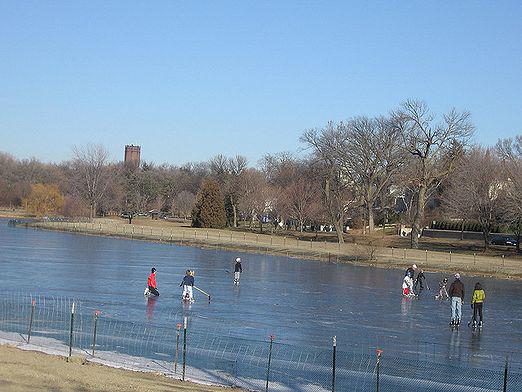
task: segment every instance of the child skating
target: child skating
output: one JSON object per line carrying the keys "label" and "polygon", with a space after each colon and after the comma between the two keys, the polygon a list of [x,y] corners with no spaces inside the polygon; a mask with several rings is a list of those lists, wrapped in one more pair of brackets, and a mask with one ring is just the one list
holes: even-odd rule
{"label": "child skating", "polygon": [[[483,305],[486,295],[481,285],[478,281],[475,285],[473,295],[472,294],[471,306],[473,310],[473,316],[472,320],[468,325],[475,329],[477,326],[482,329],[483,323]],[[477,316],[481,317],[480,318],[480,322],[477,323]]]}
{"label": "child skating", "polygon": [[410,297],[415,296],[413,289],[413,278],[408,274],[404,277],[402,287],[403,291],[403,295],[406,297]]}
{"label": "child skating", "polygon": [[239,285],[240,280],[240,276],[242,272],[241,258],[240,260],[239,256],[236,260],[234,270],[234,285]]}
{"label": "child skating", "polygon": [[195,279],[194,278],[195,272],[190,270],[187,270],[185,275],[180,285],[181,288],[183,286],[182,300],[185,301],[194,302],[193,295],[193,287],[195,283]]}
{"label": "child skating", "polygon": [[445,278],[439,282],[439,291],[437,295],[436,294],[435,299],[440,300],[445,300],[449,299],[449,295],[447,290],[447,286],[448,280],[449,279]]}
{"label": "child skating", "polygon": [[144,295],[147,296],[151,295],[158,296],[160,295],[158,289],[157,291],[156,274],[156,269],[152,267],[151,272],[151,273],[148,277],[147,283],[147,287],[144,292]]}

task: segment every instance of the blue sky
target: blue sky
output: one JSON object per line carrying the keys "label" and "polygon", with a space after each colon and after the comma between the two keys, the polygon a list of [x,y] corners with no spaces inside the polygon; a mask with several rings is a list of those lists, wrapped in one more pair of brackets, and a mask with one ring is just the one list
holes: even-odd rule
{"label": "blue sky", "polygon": [[359,115],[385,114],[408,98],[423,98],[438,114],[453,107],[470,110],[477,128],[476,141],[491,146],[497,139],[522,133],[522,8],[522,2],[440,1],[327,2],[321,1],[184,1],[0,1],[0,150],[21,158],[35,157],[44,161],[59,161],[71,158],[73,145],[104,143],[115,160],[122,160],[124,144],[141,144],[143,160],[176,164],[205,160],[217,154],[244,154],[253,165],[263,154],[281,151],[300,152],[299,137],[304,130]]}

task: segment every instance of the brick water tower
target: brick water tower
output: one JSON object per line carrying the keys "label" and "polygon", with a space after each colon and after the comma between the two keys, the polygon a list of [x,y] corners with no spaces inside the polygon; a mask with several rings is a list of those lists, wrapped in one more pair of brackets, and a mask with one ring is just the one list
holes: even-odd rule
{"label": "brick water tower", "polygon": [[124,162],[132,164],[135,168],[138,168],[140,164],[140,156],[141,146],[127,145],[125,147],[125,151]]}

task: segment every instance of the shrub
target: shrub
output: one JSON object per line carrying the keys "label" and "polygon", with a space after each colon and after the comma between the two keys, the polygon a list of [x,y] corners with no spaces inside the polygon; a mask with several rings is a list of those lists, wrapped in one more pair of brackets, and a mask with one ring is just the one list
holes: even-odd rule
{"label": "shrub", "polygon": [[197,196],[196,203],[192,211],[192,227],[213,228],[224,228],[227,221],[223,197],[217,182],[213,180],[205,180],[202,184]]}

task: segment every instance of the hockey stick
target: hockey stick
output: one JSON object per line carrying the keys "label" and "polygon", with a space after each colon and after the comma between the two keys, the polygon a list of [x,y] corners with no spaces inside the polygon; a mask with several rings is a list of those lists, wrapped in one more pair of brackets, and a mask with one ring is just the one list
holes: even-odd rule
{"label": "hockey stick", "polygon": [[211,297],[210,295],[201,289],[196,286],[192,286],[195,287],[193,288],[199,291],[208,297],[209,301],[210,301]]}

